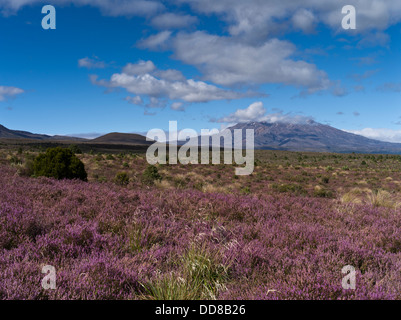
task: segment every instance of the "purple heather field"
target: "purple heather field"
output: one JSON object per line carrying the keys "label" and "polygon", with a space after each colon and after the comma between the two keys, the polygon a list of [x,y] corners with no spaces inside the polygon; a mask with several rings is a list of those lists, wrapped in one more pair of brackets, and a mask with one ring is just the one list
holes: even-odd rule
{"label": "purple heather field", "polygon": [[[0,167],[0,299],[401,299],[401,214],[398,193],[382,191],[370,194],[366,184],[380,184],[384,188],[396,190],[400,176],[397,162],[392,159],[377,161],[366,160],[366,168],[360,169],[360,158],[338,160],[333,156],[332,168],[316,165],[314,160],[301,162],[299,167],[292,164],[282,167],[283,160],[260,162],[252,176],[234,178],[232,166],[160,166],[159,171],[164,179],[151,186],[143,184],[134,172],[139,172],[146,161],[139,156],[128,156],[106,160],[102,155],[79,155],[88,170],[88,181],[27,177],[22,164],[7,165],[5,158]],[[43,265],[54,265],[57,275],[56,290],[44,290],[40,284],[44,276],[41,272]],[[342,267],[352,265],[356,270],[356,290],[342,289]],[[123,184],[98,175],[102,167],[110,172],[124,168],[131,180]],[[300,155],[277,153],[295,163]],[[291,177],[306,177],[301,183],[284,182]],[[208,185],[199,187],[197,182],[201,177]],[[330,176],[319,180],[322,173]],[[344,168],[344,160],[351,168]],[[394,177],[383,178],[383,173]]]}

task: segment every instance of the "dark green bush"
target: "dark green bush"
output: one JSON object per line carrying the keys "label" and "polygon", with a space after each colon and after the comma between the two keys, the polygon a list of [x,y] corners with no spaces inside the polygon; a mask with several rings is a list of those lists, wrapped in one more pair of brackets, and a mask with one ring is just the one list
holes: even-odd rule
{"label": "dark green bush", "polygon": [[305,194],[307,193],[305,189],[300,185],[294,184],[272,184],[272,189],[281,193],[291,193],[299,195],[300,194]]}
{"label": "dark green bush", "polygon": [[329,183],[330,179],[331,178],[327,176],[323,176],[325,177],[322,177],[321,181],[322,179],[322,183],[327,184]]}
{"label": "dark green bush", "polygon": [[39,155],[35,158],[33,165],[33,171],[35,176],[39,176],[52,177],[58,179],[79,179],[87,182],[87,174],[85,170],[84,164],[78,159],[71,149],[66,149],[58,147],[56,148],[50,148],[46,150],[46,152]]}
{"label": "dark green bush", "polygon": [[251,193],[251,191],[249,187],[247,186],[246,186],[241,189],[241,193],[247,195]]}
{"label": "dark green bush", "polygon": [[321,189],[317,189],[314,191],[314,195],[315,197],[328,198],[333,198],[333,192],[329,190],[323,188]]}
{"label": "dark green bush", "polygon": [[152,184],[157,180],[161,180],[162,177],[161,176],[158,171],[157,167],[153,165],[149,165],[145,170],[142,177],[144,183],[147,184]]}
{"label": "dark green bush", "polygon": [[120,172],[118,173],[117,173],[115,178],[114,180],[116,184],[124,186],[129,184],[129,179],[130,181],[128,174],[125,172]]}
{"label": "dark green bush", "polygon": [[82,151],[77,145],[73,144],[69,146],[69,148],[73,153],[78,154],[82,154]]}

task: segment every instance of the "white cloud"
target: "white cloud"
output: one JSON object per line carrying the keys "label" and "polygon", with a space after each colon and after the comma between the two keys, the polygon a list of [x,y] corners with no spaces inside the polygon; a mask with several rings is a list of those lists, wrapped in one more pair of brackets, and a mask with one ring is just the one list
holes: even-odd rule
{"label": "white cloud", "polygon": [[150,73],[152,73],[156,68],[153,62],[151,61],[146,61],[140,60],[139,62],[135,64],[129,63],[123,68],[123,73],[130,75],[142,75]]}
{"label": "white cloud", "polygon": [[[144,0],[137,0],[133,1],[127,0],[55,0],[51,1],[51,5],[63,5],[74,4],[78,6],[83,6],[88,5],[94,7],[99,8],[104,15],[113,16],[150,16],[162,11],[166,8],[164,6],[160,1]],[[38,4],[47,4],[50,2],[46,0],[0,0],[0,10],[3,14],[7,15],[16,13],[18,10],[27,5]]]}
{"label": "white cloud", "polygon": [[[241,0],[175,0],[182,3],[189,3],[195,11],[208,14],[216,14],[229,24],[229,31],[231,35],[237,36],[241,35],[250,37],[254,37],[259,40],[269,34],[282,31],[294,27],[306,26],[310,24],[313,14],[313,21],[319,22],[327,25],[333,30],[337,32],[342,32],[341,23],[343,16],[341,12],[342,7],[346,5],[354,5],[357,10],[357,33],[362,33],[372,30],[384,30],[391,26],[401,21],[401,2],[398,0],[388,0],[384,1],[372,0],[302,0],[304,1],[294,0],[277,1],[275,0],[249,0],[245,1]],[[300,9],[308,7],[309,16],[304,14],[300,16]],[[309,33],[309,27],[303,30]],[[287,23],[293,16],[292,23]]]}
{"label": "white cloud", "polygon": [[297,10],[292,18],[292,22],[295,28],[301,30],[305,33],[309,33],[313,32],[316,24],[316,18],[313,13],[310,10],[302,9]]}
{"label": "white cloud", "polygon": [[332,84],[324,71],[318,69],[315,65],[302,61],[291,60],[291,56],[295,54],[296,49],[294,45],[289,42],[276,39],[271,39],[258,46],[249,45],[238,41],[234,38],[211,35],[201,31],[189,34],[181,33],[173,40],[174,56],[185,63],[197,66],[203,73],[203,78],[217,84],[229,86],[271,83],[281,83],[305,88],[310,93],[328,89]]}
{"label": "white cloud", "polygon": [[365,128],[361,130],[348,130],[347,132],[353,133],[359,135],[369,138],[382,141],[389,142],[397,143],[401,143],[401,130],[396,130],[381,128]]}
{"label": "white cloud", "polygon": [[177,70],[170,69],[166,70],[157,70],[154,75],[162,79],[170,81],[182,81],[186,79],[183,74],[179,71]]}
{"label": "white cloud", "polygon": [[[157,70],[152,61],[140,61],[139,63],[126,65],[121,73],[116,73],[112,75],[109,81],[103,80],[98,80],[97,76],[91,75],[91,83],[106,87],[110,89],[117,88],[122,88],[129,92],[138,96],[146,96],[150,99],[149,107],[160,107],[162,104],[160,99],[169,99],[178,102],[186,102],[190,103],[205,102],[216,100],[228,100],[237,99],[245,95],[239,93],[222,89],[204,82],[191,79],[171,80],[173,73],[177,76],[182,74],[173,70],[167,70],[170,77],[162,78],[158,78],[157,75],[167,76],[161,70]],[[135,97],[126,99],[132,103],[138,102],[139,98]],[[163,106],[166,104],[163,101]]]}
{"label": "white cloud", "polygon": [[196,23],[198,21],[197,17],[189,15],[181,15],[173,13],[165,13],[155,17],[151,20],[151,24],[155,27],[161,29],[174,29],[185,28]]}
{"label": "white cloud", "polygon": [[238,109],[233,113],[225,117],[219,119],[215,122],[228,123],[239,123],[246,122],[259,121],[263,118],[266,113],[266,109],[264,107],[262,102],[255,102],[247,107],[246,109]]}
{"label": "white cloud", "polygon": [[[341,10],[343,6],[352,4],[356,7],[358,16],[356,32],[362,33],[371,30],[383,30],[401,21],[401,2],[397,0],[324,0],[287,0],[283,1],[269,0],[174,0],[172,4],[190,4],[194,11],[205,14],[215,14],[219,16],[228,24],[231,35],[244,35],[257,37],[264,36],[293,27],[300,24],[300,19],[294,19],[291,24],[287,22],[298,13],[300,9],[305,8],[315,17],[316,22],[324,23],[336,31],[341,31],[341,21],[343,17]],[[87,5],[99,8],[104,15],[113,16],[140,16],[153,17],[165,11],[164,1],[146,0],[53,0],[52,5],[63,5],[74,4],[80,6]],[[16,12],[24,6],[35,4],[48,4],[48,0],[0,0],[0,9],[3,14],[11,14]],[[189,16],[179,16],[174,20],[170,13],[166,13],[155,18],[155,26],[165,27],[162,25],[173,27],[184,27],[195,20]],[[308,25],[307,18],[303,14],[301,25]]]}
{"label": "white cloud", "polygon": [[227,116],[217,119],[211,119],[212,122],[225,123],[234,124],[238,123],[257,122],[265,122],[274,123],[278,122],[291,123],[307,123],[313,119],[310,117],[306,117],[301,115],[285,114],[281,111],[278,111],[274,113],[267,114],[267,110],[264,106],[262,102],[255,102],[250,105],[244,109],[238,109],[233,113]]}
{"label": "white cloud", "polygon": [[8,98],[12,98],[20,94],[24,93],[24,90],[16,87],[4,86],[0,86],[0,101],[4,101]]}
{"label": "white cloud", "polygon": [[138,47],[142,48],[155,49],[153,50],[159,49],[163,49],[165,46],[167,41],[171,36],[172,32],[166,30],[154,35],[148,37],[138,42]]}
{"label": "white cloud", "polygon": [[137,105],[141,106],[144,103],[141,97],[140,96],[137,96],[133,97],[126,97],[126,99],[124,99],[131,103]]}
{"label": "white cloud", "polygon": [[93,59],[86,57],[85,58],[79,59],[78,62],[79,67],[84,67],[90,69],[101,68],[105,68],[106,64],[102,61],[98,60],[97,58]]}

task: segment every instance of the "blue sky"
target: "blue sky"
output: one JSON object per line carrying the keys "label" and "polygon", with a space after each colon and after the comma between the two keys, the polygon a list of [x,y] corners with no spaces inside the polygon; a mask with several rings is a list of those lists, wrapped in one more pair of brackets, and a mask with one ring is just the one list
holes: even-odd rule
{"label": "blue sky", "polygon": [[[0,123],[6,127],[39,133],[90,136],[111,132],[146,132],[153,128],[168,129],[168,121],[177,120],[180,129],[221,128],[238,122],[255,121],[281,121],[300,122],[310,119],[378,139],[401,142],[401,62],[401,5],[400,1],[356,0],[352,1],[332,0],[277,1],[201,0],[142,1],[108,0],[64,0],[50,1],[28,0],[22,1],[0,0]],[[357,21],[356,30],[344,30],[341,26],[343,5],[355,5]],[[45,30],[41,27],[42,7],[51,3],[56,9],[56,30]]]}

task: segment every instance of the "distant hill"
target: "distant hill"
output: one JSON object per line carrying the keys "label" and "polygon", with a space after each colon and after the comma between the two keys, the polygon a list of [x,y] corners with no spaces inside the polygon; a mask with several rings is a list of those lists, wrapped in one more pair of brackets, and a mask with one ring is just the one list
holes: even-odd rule
{"label": "distant hill", "polygon": [[265,149],[295,151],[332,152],[343,153],[348,153],[352,152],[361,153],[386,153],[401,154],[401,144],[378,141],[337,129],[327,125],[321,124],[313,121],[309,121],[302,124],[257,122],[241,123],[229,128],[232,131],[236,129],[243,129],[243,141],[245,141],[245,129],[253,129],[255,134],[254,139],[256,149]]}
{"label": "distant hill", "polygon": [[41,134],[36,134],[25,131],[13,130],[7,128],[1,125],[0,126],[0,138],[9,139],[23,139],[40,140],[47,141],[51,140],[56,141],[62,141],[66,140],[71,141],[84,141],[87,139],[78,138],[74,137],[62,136],[56,135],[58,136],[53,136]]}
{"label": "distant hill", "polygon": [[[245,129],[254,129],[254,134],[255,149],[299,151],[346,153],[356,152],[357,153],[380,153],[401,154],[401,144],[378,141],[337,129],[327,125],[311,121],[302,124],[257,122],[241,123],[229,128],[229,130],[243,129],[243,147],[245,147]],[[29,139],[40,143],[58,141],[71,141],[82,142],[82,145],[92,144],[101,145],[110,145],[143,146],[145,147],[154,143],[154,141],[146,141],[146,137],[138,134],[118,133],[110,133],[94,139],[90,140],[79,138],[63,136],[52,136],[40,134],[36,134],[24,131],[12,130],[0,125],[0,139],[11,139],[18,140]]]}
{"label": "distant hill", "polygon": [[81,138],[57,135],[53,136],[41,134],[36,134],[29,132],[16,130],[12,130],[0,125],[0,139],[10,139],[17,140],[22,139],[37,140],[38,142],[61,141],[73,141],[87,143],[93,143],[131,145],[150,145],[155,142],[150,141],[146,141],[146,137],[138,134],[116,133],[110,133],[94,139],[89,140]]}
{"label": "distant hill", "polygon": [[147,145],[151,145],[155,142],[150,141],[146,141],[146,137],[143,136],[138,134],[118,133],[110,133],[91,140],[91,142],[102,143],[123,144]]}

